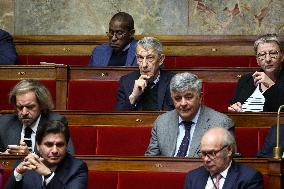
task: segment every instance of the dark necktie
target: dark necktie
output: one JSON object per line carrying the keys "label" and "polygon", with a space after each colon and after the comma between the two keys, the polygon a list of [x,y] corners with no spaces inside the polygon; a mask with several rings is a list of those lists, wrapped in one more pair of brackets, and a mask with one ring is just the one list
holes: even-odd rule
{"label": "dark necktie", "polygon": [[24,142],[27,144],[29,151],[32,151],[32,142],[31,135],[33,131],[32,130],[30,127],[26,127],[25,129]]}
{"label": "dark necktie", "polygon": [[192,121],[188,122],[186,121],[184,121],[182,122],[185,127],[185,134],[181,144],[179,148],[178,152],[176,156],[179,157],[185,157],[187,153],[190,140],[190,132],[191,126],[193,123]]}

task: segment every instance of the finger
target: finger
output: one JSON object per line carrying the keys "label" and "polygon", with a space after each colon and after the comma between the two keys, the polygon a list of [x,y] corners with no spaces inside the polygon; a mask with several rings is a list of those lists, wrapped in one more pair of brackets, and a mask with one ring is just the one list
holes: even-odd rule
{"label": "finger", "polygon": [[151,76],[145,75],[141,75],[139,78],[139,79],[148,80],[150,77]]}

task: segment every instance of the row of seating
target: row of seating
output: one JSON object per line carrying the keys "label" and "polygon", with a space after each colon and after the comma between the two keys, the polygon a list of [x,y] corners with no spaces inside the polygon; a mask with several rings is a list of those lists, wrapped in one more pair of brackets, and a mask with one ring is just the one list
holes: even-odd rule
{"label": "row of seating", "polygon": [[[0,84],[2,87],[0,94],[1,101],[0,102],[0,109],[12,109],[8,102],[8,94],[11,89],[19,80],[30,78],[40,80],[50,91],[54,100],[55,108],[61,110],[81,110],[104,111],[113,111],[115,104],[119,78],[124,75],[136,69],[134,68],[92,68],[82,67],[52,66],[38,66],[0,66]],[[169,69],[175,73],[188,71],[197,75],[202,79],[203,85],[203,103],[219,111],[224,112],[226,111],[235,90],[237,81],[243,74],[257,70],[254,68],[231,68],[215,69],[200,68],[196,69]]]}
{"label": "row of seating", "polygon": [[[252,67],[257,66],[253,48],[253,43],[257,36],[212,36],[214,35],[206,36],[165,36],[154,36],[161,41],[164,47],[164,52],[166,56],[165,64],[166,68],[182,68],[205,67]],[[75,35],[70,36],[68,35],[55,36],[25,35],[23,36],[14,36],[14,41],[19,57],[19,64],[26,65],[39,64],[39,62],[51,62],[60,64],[86,66],[89,61],[91,53],[94,47],[103,43],[107,43],[107,37],[98,35],[89,36]],[[144,36],[135,36],[136,40],[141,38]]]}
{"label": "row of seating", "polygon": [[[88,188],[93,189],[93,188],[100,189],[133,189],[131,188],[140,189],[178,189],[183,188],[184,179],[187,172],[196,168],[202,165],[201,159],[181,158],[150,157],[143,157],[105,156],[76,156],[87,163],[89,170],[89,179]],[[247,159],[236,159],[236,161],[250,166],[255,168],[263,174],[265,189],[278,188],[283,188],[283,169],[284,163],[282,160],[264,159],[258,159],[251,158]],[[4,176],[5,182],[11,173],[14,165],[15,161],[22,157],[12,156],[1,156],[0,160],[4,167]]]}

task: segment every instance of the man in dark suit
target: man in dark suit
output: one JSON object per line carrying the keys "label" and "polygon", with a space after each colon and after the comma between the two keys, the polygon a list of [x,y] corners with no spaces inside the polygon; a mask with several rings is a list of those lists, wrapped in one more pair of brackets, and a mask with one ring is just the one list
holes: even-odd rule
{"label": "man in dark suit", "polygon": [[150,37],[144,37],[143,39],[139,40],[137,44],[136,51],[137,61],[139,66],[139,70],[130,73],[124,76],[122,76],[119,82],[119,87],[117,95],[116,110],[136,110],[140,111],[149,110],[171,110],[174,108],[172,100],[170,96],[169,85],[170,81],[174,74],[168,71],[162,70],[160,68],[163,64],[165,56],[162,50],[162,44],[156,38]]}
{"label": "man in dark suit", "polygon": [[[16,114],[9,114],[0,116],[0,152],[7,154],[25,154],[36,151],[35,144],[35,139],[37,128],[41,125],[50,120],[58,120],[64,123],[67,128],[68,123],[65,117],[51,111],[53,107],[52,99],[50,94],[46,87],[41,84],[35,80],[22,80],[11,90],[10,95],[10,103],[14,106],[16,110]],[[74,151],[71,139],[68,145],[68,151],[73,154]]]}
{"label": "man in dark suit", "polygon": [[154,123],[151,134],[150,143],[146,152],[145,153],[146,156],[160,156],[199,157],[200,144],[200,140],[206,130],[217,125],[224,127],[234,133],[234,123],[229,117],[206,106],[201,104],[201,91],[202,87],[201,80],[198,79],[197,76],[188,72],[176,74],[172,79],[170,85],[170,92],[175,108],[175,110],[170,111],[159,116]]}
{"label": "man in dark suit", "polygon": [[208,130],[204,135],[201,140],[201,149],[200,153],[203,160],[203,166],[189,172],[186,176],[184,187],[184,189],[196,189],[194,188],[203,189],[207,188],[210,189],[222,189],[263,189],[263,178],[261,174],[256,170],[252,168],[245,165],[234,162],[232,159],[234,153],[235,145],[235,140],[231,133],[225,129],[221,127],[216,127]]}
{"label": "man in dark suit", "polygon": [[0,29],[0,65],[15,64],[16,64],[17,59],[17,55],[15,47],[13,43],[13,41],[12,37],[9,33],[5,31]]}
{"label": "man in dark suit", "polygon": [[68,128],[61,121],[50,121],[38,127],[36,139],[36,144],[39,154],[38,155],[31,153],[26,156],[23,161],[19,163],[13,172],[4,189],[43,189],[41,188],[54,189],[72,188],[81,189],[87,189],[88,177],[88,169],[85,163],[81,160],[75,158],[71,155],[67,153],[67,145],[69,138],[69,133]]}
{"label": "man in dark suit", "polygon": [[135,51],[137,41],[133,37],[135,32],[134,27],[134,21],[131,15],[127,13],[123,12],[119,12],[113,16],[110,21],[109,26],[109,30],[107,34],[110,43],[97,46],[93,51],[89,62],[89,66],[99,67],[116,66],[137,66]]}
{"label": "man in dark suit", "polygon": [[[272,158],[273,156],[273,148],[276,147],[276,131],[277,129],[276,124],[269,129],[269,130],[268,134],[265,139],[265,141],[261,149],[258,151],[257,156],[257,157]],[[284,125],[280,125],[280,146],[283,150],[284,146]]]}

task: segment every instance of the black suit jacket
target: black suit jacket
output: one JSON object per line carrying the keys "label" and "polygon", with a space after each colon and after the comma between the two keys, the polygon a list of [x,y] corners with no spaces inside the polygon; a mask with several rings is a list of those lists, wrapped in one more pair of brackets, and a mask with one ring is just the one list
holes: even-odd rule
{"label": "black suit jacket", "polygon": [[[22,125],[21,121],[19,120],[17,115],[15,114],[9,114],[5,115],[1,115],[0,118],[0,151],[2,152],[6,150],[8,145],[19,145],[21,137]],[[46,122],[52,120],[57,120],[62,122],[66,126],[68,126],[68,123],[65,117],[57,113],[52,112],[48,112],[50,113],[41,114],[41,118],[38,125],[42,125]],[[72,154],[74,154],[74,150],[72,142],[70,138],[68,145],[68,151]]]}
{"label": "black suit jacket", "polygon": [[12,37],[9,33],[5,31],[0,29],[0,65],[3,64],[15,64],[17,60],[17,55],[15,47],[13,43]]}
{"label": "black suit jacket", "polygon": [[[129,99],[130,94],[132,93],[135,81],[136,80],[140,77],[140,73],[139,71],[135,71],[121,77],[119,83],[119,87],[117,95],[116,110],[134,110],[143,111],[141,104],[138,99],[136,106],[131,105]],[[169,86],[171,79],[174,75],[174,73],[168,71],[162,70],[160,72],[160,78],[158,84],[158,109],[156,110],[170,110],[174,109],[174,106],[171,98]]]}
{"label": "black suit jacket", "polygon": [[[262,175],[259,172],[252,168],[242,164],[239,164],[233,161],[230,168],[229,168],[225,182],[223,186],[223,189],[262,189],[264,188]],[[186,176],[184,187],[184,189],[204,189],[206,185],[209,175],[209,173],[203,166],[189,172]]]}
{"label": "black suit jacket", "polygon": [[[88,183],[88,169],[86,163],[81,160],[75,158],[68,154],[58,166],[55,172],[55,174],[51,181],[50,181],[46,187],[48,189],[62,189],[66,188],[71,189],[87,189]],[[33,171],[28,171],[23,174],[23,179],[18,182],[16,181],[13,172],[10,177],[6,185],[5,184],[5,189],[42,189],[42,176],[37,173]]]}
{"label": "black suit jacket", "polygon": [[[281,104],[284,104],[284,72],[283,68],[280,72],[279,76],[275,84],[265,91],[263,94],[265,98],[265,102],[264,104],[263,111],[268,112],[277,112],[278,108]],[[231,105],[237,102],[239,102],[243,104],[254,91],[257,88],[255,87],[252,75],[254,73],[250,73],[241,77],[238,82],[234,95],[231,101]]]}
{"label": "black suit jacket", "polygon": [[[267,136],[266,136],[264,144],[260,150],[258,151],[257,156],[258,157],[272,158],[273,156],[273,147],[276,147],[276,127],[277,129],[276,125],[275,125],[270,128],[270,129]],[[284,125],[280,125],[280,147],[284,148]]]}

